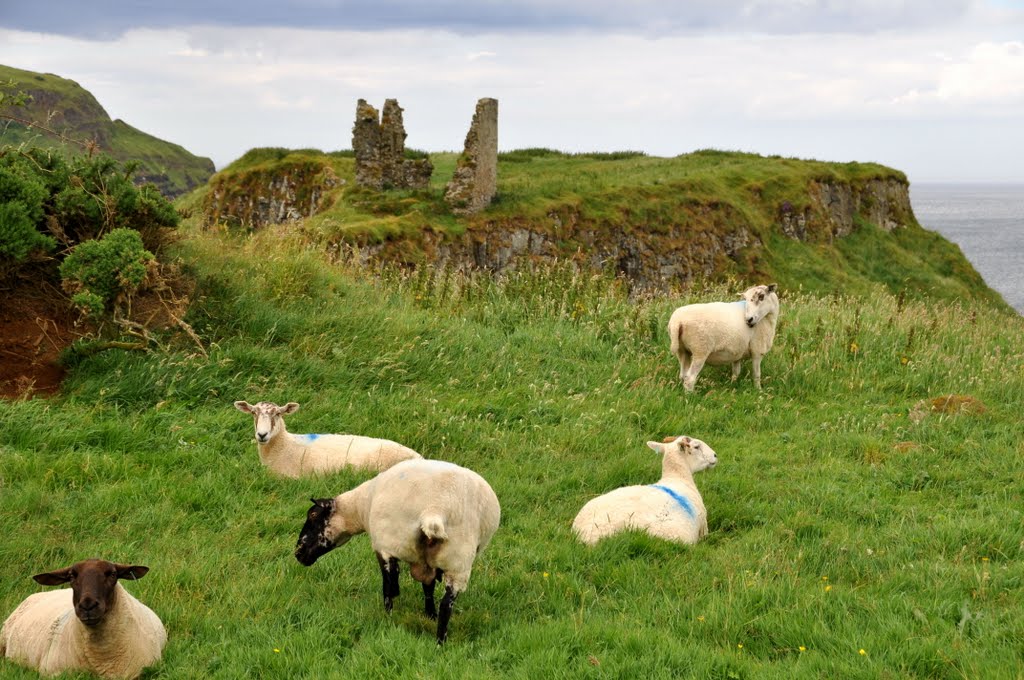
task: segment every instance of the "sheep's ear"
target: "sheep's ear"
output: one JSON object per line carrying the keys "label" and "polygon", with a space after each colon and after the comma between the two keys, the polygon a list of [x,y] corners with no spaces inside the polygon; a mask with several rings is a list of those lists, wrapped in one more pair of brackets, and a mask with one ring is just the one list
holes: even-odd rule
{"label": "sheep's ear", "polygon": [[284,415],[291,414],[295,412],[299,409],[299,404],[295,402],[289,402],[285,406],[277,408],[279,415]]}
{"label": "sheep's ear", "polygon": [[768,285],[768,292],[776,292],[777,288],[777,284],[776,283],[772,283]]}
{"label": "sheep's ear", "polygon": [[661,443],[653,441],[648,441],[647,446],[659,454],[663,454],[664,449],[664,445]]}
{"label": "sheep's ear", "polygon": [[32,577],[39,584],[48,586],[59,585],[71,581],[71,567],[50,572],[37,574]]}
{"label": "sheep's ear", "polygon": [[136,580],[143,577],[148,573],[149,569],[148,567],[139,565],[133,565],[115,564],[118,579],[127,579]]}
{"label": "sheep's ear", "polygon": [[234,407],[240,411],[248,413],[252,413],[253,406],[247,402],[243,400],[234,402]]}
{"label": "sheep's ear", "polygon": [[682,443],[686,448],[690,448],[692,443],[692,439],[691,438],[687,436],[683,436],[681,439]]}

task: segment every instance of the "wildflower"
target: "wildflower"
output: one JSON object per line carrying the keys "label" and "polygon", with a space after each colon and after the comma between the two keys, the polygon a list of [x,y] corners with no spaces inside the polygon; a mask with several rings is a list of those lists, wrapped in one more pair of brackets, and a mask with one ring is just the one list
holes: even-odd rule
{"label": "wildflower", "polygon": [[545,579],[549,578],[549,573],[545,571],[544,573],[543,571],[543,578]]}
{"label": "wildflower", "polygon": [[866,654],[866,651],[862,648],[860,648],[858,653],[863,656],[867,655]]}
{"label": "wildflower", "polygon": [[826,591],[824,592],[830,592],[832,588],[832,586],[830,585],[826,585],[824,590]]}
{"label": "wildflower", "polygon": [[828,577],[823,575],[822,577],[821,575],[821,580],[824,581],[828,581]]}
{"label": "wildflower", "polygon": [[987,557],[983,557],[980,559],[984,562],[988,562],[989,560],[989,558]]}
{"label": "wildflower", "polygon": [[900,361],[901,364],[905,366],[909,364],[909,358],[905,356],[901,356]]}
{"label": "wildflower", "polygon": [[280,653],[280,649],[276,648],[275,648],[272,650],[276,653]]}
{"label": "wildflower", "polygon": [[737,647],[738,649],[742,649],[743,648],[743,644],[742,643],[738,643]]}
{"label": "wildflower", "polygon": [[806,651],[806,647],[802,645],[800,645],[799,648],[798,648],[801,653]]}
{"label": "wildflower", "polygon": [[859,346],[855,341],[851,341],[851,342],[849,346],[849,350],[852,354],[856,354],[859,350]]}
{"label": "wildflower", "polygon": [[705,619],[706,618],[702,615],[697,616],[697,620],[703,622]]}

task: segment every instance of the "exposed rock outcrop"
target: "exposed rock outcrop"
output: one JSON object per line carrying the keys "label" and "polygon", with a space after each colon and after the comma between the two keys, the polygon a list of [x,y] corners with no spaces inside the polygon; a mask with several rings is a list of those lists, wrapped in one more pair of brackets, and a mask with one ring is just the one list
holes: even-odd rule
{"label": "exposed rock outcrop", "polygon": [[496,193],[497,171],[497,144],[498,103],[496,99],[484,98],[479,100],[465,142],[464,151],[458,162],[453,178],[447,185],[445,199],[454,213],[464,215],[476,213],[488,206]]}
{"label": "exposed rock outcrop", "polygon": [[386,99],[382,115],[364,100],[357,101],[356,118],[353,128],[352,144],[356,160],[356,181],[358,185],[377,190],[410,188],[421,189],[428,187],[433,168],[429,159],[405,159],[405,141],[407,134],[404,129],[402,110],[395,99]]}
{"label": "exposed rock outcrop", "polygon": [[320,211],[325,192],[341,182],[330,166],[308,161],[285,162],[270,170],[257,169],[238,175],[217,175],[210,182],[210,188],[203,205],[203,215],[207,225],[219,222],[256,229],[268,225],[310,217]]}
{"label": "exposed rock outcrop", "polygon": [[887,231],[906,225],[914,219],[907,185],[895,179],[873,179],[861,184],[833,181],[812,181],[808,187],[808,203],[800,210],[787,200],[779,206],[779,225],[783,233],[790,238],[803,241],[820,239],[829,241],[849,235],[855,228],[855,218],[859,217]]}

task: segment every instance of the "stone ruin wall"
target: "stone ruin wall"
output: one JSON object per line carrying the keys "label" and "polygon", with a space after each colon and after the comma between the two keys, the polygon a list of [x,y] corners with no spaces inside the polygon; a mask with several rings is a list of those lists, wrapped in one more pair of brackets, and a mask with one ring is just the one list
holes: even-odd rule
{"label": "stone ruin wall", "polygon": [[433,168],[429,159],[405,159],[405,140],[408,135],[405,131],[401,108],[395,99],[385,100],[382,115],[362,98],[357,103],[355,123],[353,127],[352,147],[355,153],[355,172],[357,185],[377,190],[394,189],[424,189],[428,187]]}
{"label": "stone ruin wall", "polygon": [[489,205],[496,193],[497,171],[497,149],[498,101],[492,98],[483,98],[478,101],[469,131],[466,136],[463,154],[459,160],[453,177],[446,187],[445,200],[456,215],[467,215],[481,211]]}

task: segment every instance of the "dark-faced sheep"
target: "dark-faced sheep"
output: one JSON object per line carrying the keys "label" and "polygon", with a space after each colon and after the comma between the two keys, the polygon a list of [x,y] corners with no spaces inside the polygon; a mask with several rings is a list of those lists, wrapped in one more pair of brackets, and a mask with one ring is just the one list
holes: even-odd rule
{"label": "dark-faced sheep", "polygon": [[0,653],[18,663],[36,670],[46,676],[68,671],[88,671],[106,678],[136,678],[143,669],[159,660],[167,638],[163,624],[154,612],[135,598],[119,583],[120,579],[139,579],[149,571],[145,566],[119,564],[91,558],[63,569],[32,576],[38,583],[49,586],[70,583],[72,588],[33,594],[25,599],[4,623],[0,633]]}
{"label": "dark-faced sheep", "polygon": [[[475,472],[448,462],[429,460],[413,460],[400,463],[353,489],[334,498],[314,499],[297,542],[295,557],[302,564],[309,567],[322,555],[347,542],[356,535],[367,531],[382,574],[384,607],[389,613],[399,592],[399,561],[411,564],[410,573],[423,587],[426,615],[437,620],[437,643],[445,642],[453,604],[457,596],[466,589],[476,556],[487,546],[500,522],[500,504],[489,484]],[[435,584],[443,580],[445,589],[438,612],[435,608],[434,595]]]}

